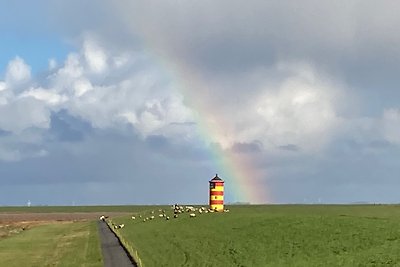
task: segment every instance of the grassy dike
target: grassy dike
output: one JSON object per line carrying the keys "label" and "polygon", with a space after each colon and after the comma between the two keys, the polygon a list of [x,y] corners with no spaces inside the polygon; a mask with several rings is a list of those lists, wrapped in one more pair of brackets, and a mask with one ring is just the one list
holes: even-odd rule
{"label": "grassy dike", "polygon": [[61,223],[55,223],[37,226],[30,229],[4,239],[0,239],[0,266],[14,267],[45,266],[87,266],[94,267],[103,265],[96,222],[63,222]]}
{"label": "grassy dike", "polygon": [[332,205],[270,205],[272,206],[253,206],[231,207],[229,213],[209,213],[190,218],[188,214],[182,214],[176,219],[167,220],[158,217],[156,211],[155,219],[143,222],[142,217],[150,217],[150,213],[142,213],[141,219],[132,220],[128,216],[114,219],[113,223],[124,223],[125,227],[117,230],[120,236],[137,251],[145,267],[160,266],[241,266],[394,266],[400,266],[400,207],[393,205],[336,206]]}

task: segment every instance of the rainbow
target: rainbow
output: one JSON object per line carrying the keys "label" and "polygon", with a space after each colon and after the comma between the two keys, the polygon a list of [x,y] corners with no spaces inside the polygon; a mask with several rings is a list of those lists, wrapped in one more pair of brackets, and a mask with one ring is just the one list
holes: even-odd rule
{"label": "rainbow", "polygon": [[210,174],[218,173],[220,177],[226,181],[226,197],[229,202],[248,202],[252,204],[262,204],[271,202],[270,195],[267,189],[263,178],[264,173],[255,167],[250,157],[233,152],[232,149],[225,149],[217,144],[218,137],[222,137],[226,136],[229,129],[228,125],[224,123],[224,119],[217,113],[213,112],[213,108],[202,101],[193,92],[198,92],[208,87],[200,78],[195,75],[196,71],[193,70],[183,62],[175,59],[171,59],[168,55],[161,53],[155,49],[150,50],[146,50],[147,54],[167,72],[174,85],[184,98],[185,104],[193,110],[196,122],[198,126],[197,130],[207,147],[215,168]]}

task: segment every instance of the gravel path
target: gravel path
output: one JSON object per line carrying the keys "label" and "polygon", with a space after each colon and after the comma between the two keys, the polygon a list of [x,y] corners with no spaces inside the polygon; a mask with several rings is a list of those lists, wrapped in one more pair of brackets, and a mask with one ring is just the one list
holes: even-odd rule
{"label": "gravel path", "polygon": [[131,260],[128,256],[126,252],[119,242],[118,238],[114,234],[109,228],[105,222],[99,221],[98,224],[100,239],[103,257],[104,265],[106,267],[127,267],[136,266]]}

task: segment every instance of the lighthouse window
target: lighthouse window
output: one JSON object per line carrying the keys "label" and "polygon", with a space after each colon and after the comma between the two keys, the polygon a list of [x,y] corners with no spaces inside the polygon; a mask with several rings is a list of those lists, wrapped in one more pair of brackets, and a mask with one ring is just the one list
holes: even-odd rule
{"label": "lighthouse window", "polygon": [[215,183],[210,183],[210,187],[211,189],[215,189]]}
{"label": "lighthouse window", "polygon": [[217,196],[214,196],[215,201],[217,198]]}

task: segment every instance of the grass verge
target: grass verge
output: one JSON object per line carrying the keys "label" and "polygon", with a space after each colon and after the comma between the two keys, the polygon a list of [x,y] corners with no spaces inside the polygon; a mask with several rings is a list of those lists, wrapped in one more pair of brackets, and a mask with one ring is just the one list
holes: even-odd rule
{"label": "grass verge", "polygon": [[0,241],[0,266],[16,267],[25,266],[88,266],[92,267],[99,266],[103,266],[96,223],[94,222],[64,222],[38,226],[1,240]]}

